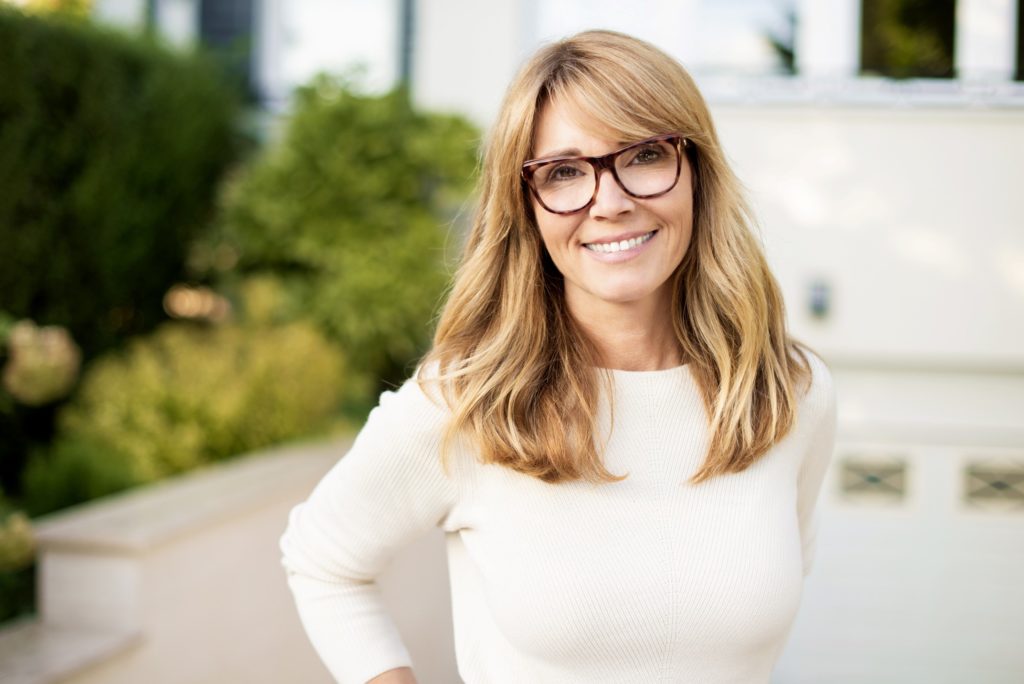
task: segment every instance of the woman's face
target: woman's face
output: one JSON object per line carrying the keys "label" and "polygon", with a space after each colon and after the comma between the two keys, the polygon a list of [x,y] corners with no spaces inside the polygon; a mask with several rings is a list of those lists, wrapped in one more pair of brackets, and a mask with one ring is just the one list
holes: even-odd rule
{"label": "woman's face", "polygon": [[[661,316],[671,305],[670,279],[686,253],[692,233],[692,174],[684,153],[678,182],[670,192],[655,198],[638,199],[626,194],[607,170],[602,170],[597,194],[591,207],[573,214],[561,215],[548,212],[532,197],[534,213],[543,242],[552,260],[564,278],[567,304],[576,318],[587,320],[588,316],[604,316],[617,307],[637,307]],[[606,139],[587,131],[600,130],[597,126],[580,127],[562,103],[550,101],[541,109],[536,132],[533,159],[561,155],[601,156],[636,141]],[[608,244],[634,240],[617,251],[610,251]]]}

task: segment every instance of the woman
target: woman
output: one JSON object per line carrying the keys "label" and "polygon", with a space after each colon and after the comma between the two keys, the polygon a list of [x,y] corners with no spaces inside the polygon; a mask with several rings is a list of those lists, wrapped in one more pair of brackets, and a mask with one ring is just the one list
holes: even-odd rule
{"label": "woman", "polygon": [[306,632],[339,682],[415,682],[402,642],[378,599],[373,579],[394,550],[435,525],[447,533],[458,668],[465,682],[766,682],[794,618],[813,550],[813,510],[833,445],[834,397],[825,364],[796,345],[786,334],[781,297],[751,230],[751,219],[702,98],[682,66],[654,47],[624,35],[594,30],[541,49],[512,82],[485,153],[478,212],[432,347],[414,380],[383,396],[352,448],[292,515],[282,542],[285,564]]}

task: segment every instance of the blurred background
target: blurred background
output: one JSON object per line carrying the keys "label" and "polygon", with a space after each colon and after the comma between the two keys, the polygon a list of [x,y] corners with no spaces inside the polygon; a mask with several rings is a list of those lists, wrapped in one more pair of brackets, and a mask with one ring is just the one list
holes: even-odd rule
{"label": "blurred background", "polygon": [[[851,682],[1024,683],[1024,95],[1024,8],[1019,0],[406,0],[6,0],[0,6],[0,682],[329,682],[302,634],[275,547],[288,512],[342,453],[381,390],[401,382],[424,350],[471,211],[478,150],[514,70],[542,43],[587,28],[612,28],[650,40],[687,65],[708,99],[726,150],[755,205],[767,254],[785,293],[791,330],[830,362],[839,392],[839,444],[822,493],[817,559],[796,624],[772,680],[777,684]],[[441,535],[410,548],[382,581],[425,684],[456,682]]]}

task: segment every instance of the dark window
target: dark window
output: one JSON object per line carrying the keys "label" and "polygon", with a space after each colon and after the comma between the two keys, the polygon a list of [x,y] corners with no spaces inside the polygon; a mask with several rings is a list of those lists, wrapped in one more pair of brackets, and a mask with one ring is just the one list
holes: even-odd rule
{"label": "dark window", "polygon": [[863,0],[861,24],[861,74],[878,75],[896,78],[951,78],[954,73],[955,0]]}
{"label": "dark window", "polygon": [[1024,0],[1018,0],[1017,9],[1016,52],[1016,59],[1015,80],[1024,81]]}
{"label": "dark window", "polygon": [[199,28],[201,42],[217,59],[223,66],[231,79],[248,95],[253,95],[252,60],[253,15],[253,0],[202,0],[200,4]]}

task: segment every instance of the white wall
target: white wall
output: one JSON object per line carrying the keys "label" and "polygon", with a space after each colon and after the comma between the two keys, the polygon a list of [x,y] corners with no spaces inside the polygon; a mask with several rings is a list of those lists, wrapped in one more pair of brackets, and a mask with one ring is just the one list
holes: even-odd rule
{"label": "white wall", "polygon": [[[767,105],[714,107],[722,139],[740,177],[747,184],[761,220],[769,257],[784,288],[794,331],[831,357],[891,362],[978,364],[1024,367],[1024,194],[1019,187],[1024,174],[1024,108],[1004,109]],[[819,278],[832,285],[834,309],[831,318],[819,323],[807,313],[808,283]]]}
{"label": "white wall", "polygon": [[413,57],[413,93],[417,103],[426,108],[442,111],[458,112],[477,121],[492,121],[497,112],[506,87],[525,57],[532,30],[532,0],[528,0],[521,5],[510,2],[479,2],[475,0],[419,0],[415,7],[417,29]]}
{"label": "white wall", "polygon": [[[967,682],[1014,684],[1024,680],[1024,614],[1018,609],[1024,601],[1024,518],[1020,507],[969,504],[965,499],[965,469],[971,463],[1022,463],[1024,451],[1024,375],[938,375],[912,372],[850,372],[839,369],[835,374],[841,416],[840,437],[833,465],[823,485],[815,566],[805,583],[801,607],[786,647],[776,667],[773,684],[959,684]],[[906,464],[904,499],[888,501],[843,496],[840,485],[841,465],[849,458],[894,460]]]}

